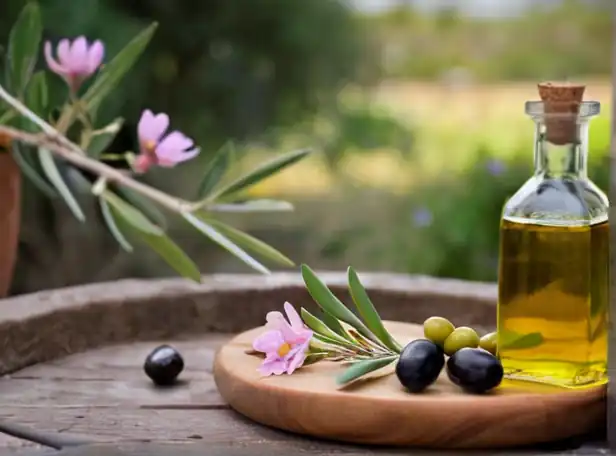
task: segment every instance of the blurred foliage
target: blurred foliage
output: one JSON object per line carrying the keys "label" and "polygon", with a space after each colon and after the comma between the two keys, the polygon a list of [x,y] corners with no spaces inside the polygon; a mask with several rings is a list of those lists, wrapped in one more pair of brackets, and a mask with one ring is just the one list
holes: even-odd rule
{"label": "blurred foliage", "polygon": [[[365,98],[351,105],[340,102],[339,90],[349,82],[367,86],[388,78],[438,79],[456,84],[474,80],[499,81],[595,76],[611,72],[611,14],[572,0],[550,11],[537,7],[521,17],[491,21],[459,17],[452,9],[430,17],[404,8],[376,16],[353,15],[340,0],[130,0],[80,0],[78,4],[65,0],[40,0],[47,25],[46,37],[52,39],[83,34],[105,40],[109,57],[117,52],[121,45],[154,20],[161,24],[146,54],[101,112],[101,124],[119,115],[135,120],[143,108],[169,112],[175,126],[197,139],[206,154],[217,149],[226,139],[257,141],[269,150],[308,145],[324,151],[328,163],[334,170],[346,153],[361,154],[380,148],[405,153],[412,164],[416,154],[441,156],[442,150],[413,150],[414,130]],[[495,280],[498,251],[498,221],[504,200],[515,192],[532,172],[532,143],[523,143],[513,160],[496,159],[498,146],[490,138],[475,147],[475,160],[466,168],[423,178],[420,165],[412,171],[413,191],[401,196],[360,189],[341,205],[336,196],[315,198],[305,207],[299,201],[294,221],[266,220],[260,229],[253,217],[245,221],[253,233],[289,252],[306,262],[327,268],[342,268],[349,264],[368,270],[391,270],[477,280]],[[81,233],[53,209],[37,207],[23,227],[28,236],[20,252],[19,278],[24,290],[128,276],[153,275],[151,260],[119,268],[109,257],[111,249],[100,233]],[[609,139],[608,121],[593,129],[590,175],[604,190],[607,186],[608,165],[604,161]],[[0,42],[5,42],[8,29],[26,0],[0,1]],[[210,271],[233,270],[215,250],[192,244]],[[118,147],[133,148],[135,124],[128,121]],[[175,190],[194,181],[193,176],[168,183]],[[92,259],[85,268],[81,260],[85,248]],[[56,267],[58,263],[73,264],[72,272]],[[197,164],[181,172],[203,173]],[[466,126],[460,123],[453,135],[463,134]],[[38,239],[39,231],[49,232],[49,238]],[[26,274],[38,264],[38,276]],[[153,177],[168,180],[163,171]],[[448,107],[439,104],[445,118]],[[49,258],[42,262],[41,255],[47,251]]]}
{"label": "blurred foliage", "polygon": [[282,133],[278,130],[272,130],[266,139],[267,147],[274,149],[279,149],[292,138],[291,147],[299,147],[303,144],[312,144],[320,151],[331,172],[337,173],[342,160],[349,154],[359,155],[368,154],[377,150],[386,150],[394,152],[406,158],[411,158],[413,150],[413,128],[385,107],[377,105],[363,95],[352,101],[339,99],[324,108],[313,118],[306,122],[287,129]]}
{"label": "blurred foliage", "polygon": [[[364,43],[366,36],[343,1],[335,0],[296,1],[280,0],[220,0],[171,2],[167,0],[81,0],[77,3],[64,0],[39,0],[45,24],[44,38],[57,42],[60,38],[84,35],[90,39],[100,39],[105,43],[107,61],[113,57],[129,39],[156,20],[159,26],[149,47],[128,76],[99,110],[97,128],[120,116],[127,120],[110,149],[119,152],[136,149],[136,122],[144,108],[170,114],[172,125],[195,139],[204,152],[189,165],[177,170],[172,180],[165,170],[156,170],[143,179],[163,190],[181,196],[193,192],[204,172],[204,163],[227,139],[244,144],[256,140],[271,130],[281,130],[309,120],[325,106],[336,101],[341,88],[351,82],[362,85],[375,80],[373,76],[378,69],[370,59],[363,59],[367,48]],[[88,282],[103,277],[117,277],[126,272],[108,263],[117,248],[108,242],[110,235],[91,229],[85,230],[68,219],[66,209],[41,198],[25,181],[20,252],[13,292]],[[0,3],[0,42],[6,42],[11,25],[28,0],[5,0]],[[54,105],[65,97],[66,90],[60,78],[49,77],[51,101]],[[147,258],[143,255],[141,265],[130,264],[131,276],[148,269]],[[76,261],[87,250],[91,268],[80,267]],[[84,210],[91,216],[90,202],[80,201]],[[48,273],[59,263],[63,265],[55,274]],[[185,244],[193,239],[180,232]],[[247,148],[239,147],[239,159]],[[309,141],[301,143],[303,147],[312,145]]]}
{"label": "blurred foliage", "polygon": [[[304,261],[316,264],[327,270],[339,270],[350,264],[365,270],[402,272],[477,281],[496,281],[499,249],[499,223],[503,206],[508,198],[514,194],[533,173],[533,141],[532,136],[519,142],[514,153],[502,158],[493,142],[476,142],[468,166],[461,168],[449,167],[444,162],[440,172],[422,174],[421,165],[414,165],[414,158],[409,159],[408,168],[418,167],[417,178],[404,193],[395,194],[388,191],[362,188],[354,189],[348,194],[338,194],[330,201],[298,204],[296,229],[303,228],[310,234],[303,240],[298,238],[296,244]],[[588,175],[606,194],[609,184],[609,151],[610,119],[605,115],[592,121],[591,126]]]}
{"label": "blurred foliage", "polygon": [[476,78],[480,80],[510,80],[563,78],[610,74],[611,62],[606,56],[611,55],[611,0],[600,0],[591,6],[588,2],[565,0],[559,7],[545,8],[541,1],[520,17],[490,20],[461,17],[455,10],[444,10],[434,15],[423,15],[403,6],[374,17],[365,17],[364,21],[373,29],[382,49],[384,70],[387,76],[394,77],[459,79]]}
{"label": "blurred foliage", "polygon": [[[207,152],[209,144],[216,148],[226,139],[252,139],[271,127],[292,125],[317,112],[324,100],[334,99],[339,89],[348,82],[358,82],[362,68],[370,62],[361,59],[366,47],[363,43],[365,35],[343,2],[332,0],[301,1],[271,0],[248,1],[244,0],[186,0],[175,2],[164,0],[80,0],[79,4],[64,0],[40,0],[47,27],[46,38],[54,40],[83,34],[92,39],[97,37],[105,42],[108,56],[114,55],[125,42],[150,23],[156,20],[160,25],[148,50],[131,74],[101,112],[101,123],[108,122],[119,113],[127,119],[137,119],[143,107],[165,112],[188,134],[196,138]],[[0,42],[4,42],[10,25],[27,0],[4,0],[0,5]]]}
{"label": "blurred foliage", "polygon": [[378,149],[391,149],[397,151],[403,156],[409,158],[412,150],[412,137],[410,128],[385,110],[376,108],[367,103],[357,107],[341,106],[330,119],[329,135],[320,135],[324,154],[331,168],[335,170],[344,156],[348,153],[368,153]]}
{"label": "blurred foliage", "polygon": [[[505,201],[515,193],[532,174],[533,169],[532,152],[527,149],[522,150],[509,160],[494,159],[495,155],[486,145],[477,149],[474,165],[458,173],[447,175],[418,189],[411,197],[411,231],[397,232],[391,246],[391,252],[399,251],[405,253],[404,258],[398,258],[398,268],[409,272],[480,281],[497,281],[497,271],[500,215]],[[591,142],[588,175],[607,195],[609,184],[609,165],[608,150],[601,134],[597,134],[596,139]],[[409,228],[408,211],[404,211],[405,219],[398,222]],[[607,121],[604,130],[609,133]]]}

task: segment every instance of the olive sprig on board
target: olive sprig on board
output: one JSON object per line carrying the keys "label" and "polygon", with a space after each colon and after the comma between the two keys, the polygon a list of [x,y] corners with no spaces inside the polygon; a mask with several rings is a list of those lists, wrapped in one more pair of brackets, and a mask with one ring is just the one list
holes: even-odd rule
{"label": "olive sprig on board", "polygon": [[314,315],[304,308],[300,312],[303,321],[314,333],[310,343],[310,351],[305,364],[325,359],[342,362],[350,365],[337,379],[338,385],[346,385],[367,375],[391,366],[398,360],[402,347],[387,330],[360,280],[356,271],[350,266],[347,271],[349,291],[359,315],[359,317],[341,302],[307,265],[302,265],[302,275],[307,290],[322,312],[321,319]]}
{"label": "olive sprig on board", "polygon": [[387,330],[354,269],[350,266],[347,271],[349,292],[358,312],[359,317],[340,301],[307,265],[302,265],[302,276],[307,290],[321,310],[320,318],[301,307],[300,314],[304,324],[313,332],[304,366],[322,360],[337,361],[349,365],[336,379],[337,384],[343,387],[368,376],[384,376],[395,372],[401,384],[410,392],[418,393],[434,383],[445,365],[445,356],[449,357],[447,361],[447,374],[451,381],[469,392],[485,392],[499,384],[503,375],[502,366],[496,356],[496,333],[487,334],[481,338],[473,328],[462,326],[457,328],[447,319],[440,317],[430,317],[424,323],[424,339],[414,340],[403,348]]}

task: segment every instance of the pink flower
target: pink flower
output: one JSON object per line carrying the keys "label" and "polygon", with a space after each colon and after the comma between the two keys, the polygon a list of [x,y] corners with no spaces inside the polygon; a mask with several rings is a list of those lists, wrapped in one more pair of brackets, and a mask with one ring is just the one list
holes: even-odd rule
{"label": "pink flower", "polygon": [[97,40],[89,46],[87,40],[83,35],[74,40],[72,44],[68,39],[62,39],[59,43],[57,49],[58,60],[54,59],[52,52],[52,45],[48,40],[45,44],[44,51],[46,60],[48,65],[51,70],[60,76],[65,79],[71,90],[75,93],[84,81],[94,73],[100,66],[104,57],[104,46],[101,41]]}
{"label": "pink flower", "polygon": [[174,131],[164,136],[169,126],[169,118],[167,114],[162,113],[155,115],[149,110],[144,110],[138,124],[138,133],[140,148],[140,154],[135,161],[134,167],[137,172],[142,173],[146,172],[151,166],[155,165],[163,167],[172,167],[179,163],[190,159],[196,156],[199,152],[199,148],[193,148],[194,142],[179,131]]}
{"label": "pink flower", "polygon": [[268,330],[253,341],[253,350],[265,353],[266,357],[259,369],[260,373],[265,376],[273,375],[280,375],[285,372],[291,374],[302,365],[305,360],[313,332],[305,327],[299,315],[290,303],[286,302],[284,307],[288,320],[278,311],[269,312],[266,317]]}

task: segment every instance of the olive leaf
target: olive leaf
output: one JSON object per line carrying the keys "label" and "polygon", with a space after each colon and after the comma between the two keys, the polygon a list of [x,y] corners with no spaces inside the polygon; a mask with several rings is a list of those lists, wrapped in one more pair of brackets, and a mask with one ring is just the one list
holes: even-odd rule
{"label": "olive leaf", "polygon": [[161,236],[165,233],[161,228],[150,221],[142,212],[113,193],[109,191],[104,191],[101,196],[108,204],[112,206],[115,211],[132,226],[141,232],[156,236]]}
{"label": "olive leaf", "polygon": [[330,314],[322,310],[323,317],[322,315],[323,322],[337,334],[354,343],[356,343],[355,339],[354,339],[342,325],[339,320],[334,317]]}
{"label": "olive leaf", "polygon": [[209,199],[220,199],[237,193],[275,174],[279,172],[283,169],[301,160],[310,154],[312,151],[308,149],[304,149],[291,152],[275,158],[263,164],[247,174],[234,181],[217,192],[215,196]]}
{"label": "olive leaf", "polygon": [[334,353],[348,353],[348,355],[353,355],[357,352],[354,347],[349,345],[345,345],[339,341],[317,333],[314,333],[311,339],[310,345],[317,348],[321,350],[325,350]]}
{"label": "olive leaf", "polygon": [[378,338],[383,344],[395,352],[400,353],[401,349],[400,345],[389,333],[384,326],[380,317],[369,297],[356,272],[353,268],[349,266],[348,271],[348,284],[350,293],[359,313],[366,325]]}
{"label": "olive leaf", "polygon": [[152,250],[156,253],[172,268],[182,276],[190,279],[198,283],[201,283],[201,274],[199,269],[186,253],[157,226],[152,223],[147,217],[136,208],[109,191],[108,189],[101,194],[101,198],[108,203],[115,220],[119,232],[130,232],[136,236]]}
{"label": "olive leaf", "polygon": [[355,329],[350,327],[346,328],[345,326],[349,326],[345,323],[341,323],[349,335],[358,346],[365,347],[370,351],[375,351],[381,353],[395,354],[398,353],[375,343],[359,333]]}
{"label": "olive leaf", "polygon": [[145,216],[162,229],[165,230],[167,226],[167,221],[165,216],[152,201],[144,197],[140,194],[126,187],[116,187],[115,192],[125,200],[144,214]]}
{"label": "olive leaf", "polygon": [[56,198],[58,195],[55,189],[40,172],[36,163],[32,162],[31,157],[27,152],[34,153],[33,147],[14,141],[11,146],[10,150],[15,161],[23,173],[33,184],[37,189],[50,198]]}
{"label": "olive leaf", "polygon": [[82,98],[90,115],[93,116],[103,99],[112,91],[141,55],[150,41],[158,25],[155,21],[134,38],[108,63],[103,68],[99,73],[93,84],[91,85]]}
{"label": "olive leaf", "polygon": [[301,268],[302,272],[302,276],[308,291],[317,305],[337,319],[350,325],[367,338],[381,346],[382,344],[376,336],[366,327],[362,321],[345,306],[329,289],[316,275],[307,265],[303,264]]}
{"label": "olive leaf", "polygon": [[201,273],[197,266],[179,246],[166,235],[155,235],[144,232],[139,232],[140,239],[147,244],[149,248],[159,255],[164,261],[182,276],[192,280],[197,283],[201,283]]}
{"label": "olive leaf", "polygon": [[214,227],[218,231],[225,236],[238,245],[261,256],[281,265],[294,266],[294,262],[279,251],[266,243],[248,234],[215,219],[208,219],[208,223]]}
{"label": "olive leaf", "polygon": [[106,224],[109,230],[114,238],[123,249],[128,252],[133,252],[133,247],[124,236],[117,225],[114,218],[112,214],[108,202],[101,198],[100,197],[99,202],[101,213]]}
{"label": "olive leaf", "polygon": [[216,204],[207,207],[208,211],[215,212],[228,212],[235,213],[258,212],[264,211],[271,212],[293,211],[294,207],[292,203],[285,201],[269,199],[257,199],[255,200],[250,200],[242,202],[237,202],[229,204]]}
{"label": "olive leaf", "polygon": [[206,221],[205,217],[200,217],[192,213],[183,213],[181,216],[195,228],[203,234],[254,269],[264,274],[269,274],[270,272],[267,268],[251,256],[227,237],[222,234],[211,225],[209,220]]}
{"label": "olive leaf", "polygon": [[317,352],[315,353],[309,353],[306,357],[302,365],[302,367],[304,366],[308,366],[326,358],[327,357],[329,353],[325,352]]}
{"label": "olive leaf", "polygon": [[511,350],[514,349],[526,349],[535,347],[542,344],[544,340],[542,334],[537,332],[524,334],[520,334],[510,331],[502,331],[499,333],[498,350],[507,349]]}
{"label": "olive leaf", "polygon": [[300,308],[300,313],[305,324],[316,333],[326,337],[334,343],[341,344],[347,346],[351,345],[349,341],[340,335],[335,332],[322,321],[313,315],[307,310],[304,308]]}
{"label": "olive leaf", "polygon": [[[27,107],[40,117],[46,117],[49,103],[49,95],[45,71],[39,71],[33,75],[25,89],[24,100]],[[40,128],[24,117],[22,122],[25,124],[24,128],[30,131],[36,131]]]}
{"label": "olive leaf", "polygon": [[62,197],[73,214],[79,221],[84,222],[86,218],[79,204],[73,195],[71,191],[62,177],[58,169],[53,156],[47,149],[39,148],[38,150],[39,158],[43,171],[49,180],[54,186]]}
{"label": "olive leaf", "polygon": [[8,86],[20,99],[23,94],[29,81],[37,60],[39,46],[42,38],[42,33],[43,25],[39,5],[35,2],[30,2],[25,5],[20,14],[10,33],[9,38],[7,58],[7,74]]}
{"label": "olive leaf", "polygon": [[235,155],[235,147],[232,141],[227,141],[216,153],[210,162],[199,188],[198,194],[200,198],[206,198],[220,182],[226,173]]}
{"label": "olive leaf", "polygon": [[346,386],[352,382],[359,379],[364,376],[384,368],[392,364],[398,359],[398,354],[384,357],[359,361],[353,364],[336,378],[337,385]]}

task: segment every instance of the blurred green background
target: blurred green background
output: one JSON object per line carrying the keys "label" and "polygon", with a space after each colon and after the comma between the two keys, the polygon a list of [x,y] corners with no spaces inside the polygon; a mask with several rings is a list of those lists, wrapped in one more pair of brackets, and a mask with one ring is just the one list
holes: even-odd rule
{"label": "blurred green background", "polygon": [[[504,201],[531,175],[534,125],[524,114],[524,101],[537,98],[536,83],[545,79],[576,79],[588,84],[586,98],[601,101],[603,114],[592,122],[590,176],[604,190],[608,183],[607,151],[609,146],[611,25],[610,0],[517,2],[515,11],[498,0],[478,2],[391,0],[79,0],[40,0],[49,40],[83,35],[104,40],[109,57],[152,20],[161,23],[152,43],[131,74],[102,109],[101,122],[121,115],[130,120],[115,145],[119,149],[134,148],[134,127],[142,109],[169,112],[173,126],[196,138],[204,150],[199,159],[173,170],[157,170],[146,179],[177,195],[191,195],[210,156],[230,137],[240,144],[236,174],[266,157],[298,147],[312,147],[318,153],[254,189],[255,195],[286,198],[297,206],[294,213],[227,216],[229,222],[272,244],[298,262],[305,262],[317,269],[341,269],[350,264],[359,270],[382,270],[486,281],[496,281],[499,214]],[[22,236],[13,293],[121,278],[170,276],[174,273],[145,250],[135,255],[124,254],[102,226],[92,203],[89,224],[76,222],[61,203],[53,203],[25,184]],[[203,238],[171,226],[174,235],[205,272],[250,272],[243,264]],[[0,4],[0,42],[5,43],[11,25],[27,0],[3,0]]]}

